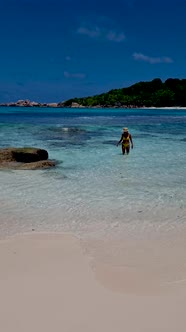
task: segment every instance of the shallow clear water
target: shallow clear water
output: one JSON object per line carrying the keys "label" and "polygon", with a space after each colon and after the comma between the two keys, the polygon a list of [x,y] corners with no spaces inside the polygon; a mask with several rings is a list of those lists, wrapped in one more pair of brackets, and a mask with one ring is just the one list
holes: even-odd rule
{"label": "shallow clear water", "polygon": [[[0,170],[0,232],[1,236],[30,231],[34,229],[38,231],[71,231],[81,235],[105,236],[111,233],[118,235],[125,232],[142,234],[146,230],[169,229],[177,227],[186,222],[186,110],[116,110],[60,109],[0,108],[0,147],[15,146],[33,146],[48,149],[50,159],[56,159],[60,162],[55,169],[30,171],[16,170]],[[120,147],[115,146],[120,137],[122,128],[128,126],[134,141],[134,147],[129,156],[122,156]]]}

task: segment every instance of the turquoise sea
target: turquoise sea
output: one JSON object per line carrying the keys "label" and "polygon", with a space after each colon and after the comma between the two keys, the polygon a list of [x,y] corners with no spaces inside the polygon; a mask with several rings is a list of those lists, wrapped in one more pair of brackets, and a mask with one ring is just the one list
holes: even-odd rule
{"label": "turquoise sea", "polygon": [[[66,109],[0,108],[0,147],[17,146],[31,146],[43,148],[48,150],[50,159],[56,159],[60,162],[56,167],[48,170],[0,170],[0,237],[21,233],[29,232],[33,230],[38,231],[71,232],[81,236],[105,237],[113,234],[118,237],[125,233],[136,236],[142,236],[152,231],[175,229],[186,223],[186,110],[152,109]],[[123,127],[128,127],[134,142],[134,148],[128,156],[122,156],[121,151],[121,146],[116,147],[116,143],[120,138]]]}

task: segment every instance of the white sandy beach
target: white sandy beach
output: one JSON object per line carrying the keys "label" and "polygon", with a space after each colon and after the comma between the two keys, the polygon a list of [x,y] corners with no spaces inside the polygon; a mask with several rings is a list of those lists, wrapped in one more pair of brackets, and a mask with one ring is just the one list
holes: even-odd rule
{"label": "white sandy beach", "polygon": [[[186,301],[186,279],[171,280],[172,273],[175,269],[179,275],[179,266],[182,266],[182,273],[186,273],[186,265],[184,261],[184,252],[180,248],[171,260],[171,256],[175,250],[174,245],[167,264],[170,278],[165,281],[162,277],[161,271],[164,267],[163,263],[166,253],[158,264],[157,263],[158,258],[154,253],[152,262],[151,252],[144,256],[142,252],[134,255],[134,250],[129,245],[128,252],[122,259],[127,263],[121,266],[110,264],[107,259],[103,260],[91,257],[82,245],[81,241],[71,235],[51,234],[33,234],[29,235],[18,236],[0,241],[0,324],[2,332],[49,332],[53,331],[76,332],[148,332],[154,331],[184,332],[186,328],[186,317],[185,313]],[[152,270],[153,264],[159,265],[159,269]],[[147,264],[137,264],[137,262],[142,263],[141,256]],[[104,254],[104,248],[100,246],[99,250]],[[176,259],[180,260],[181,265],[176,264]]]}
{"label": "white sandy beach", "polygon": [[[151,106],[153,107],[142,107],[142,109],[150,109],[165,110],[185,110],[186,108],[186,107],[177,106],[173,106],[169,107],[171,106],[163,107],[155,107]],[[139,108],[140,110],[140,107]]]}

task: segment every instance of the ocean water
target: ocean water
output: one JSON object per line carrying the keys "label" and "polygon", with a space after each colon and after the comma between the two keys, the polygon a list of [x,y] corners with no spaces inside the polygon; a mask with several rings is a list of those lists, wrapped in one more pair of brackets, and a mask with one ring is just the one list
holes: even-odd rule
{"label": "ocean water", "polygon": [[[0,170],[0,237],[34,231],[70,232],[81,236],[106,237],[112,235],[120,237],[123,233],[138,236],[142,236],[151,232],[167,231],[181,227],[186,224],[186,110],[162,110],[152,109],[148,110],[102,109],[51,109],[13,108],[0,108],[0,147],[17,146],[15,147],[32,146],[47,149],[50,159],[56,159],[58,163],[57,167],[47,170]],[[121,146],[115,147],[121,135],[123,127],[128,127],[133,137],[134,148],[127,157],[121,154]]]}

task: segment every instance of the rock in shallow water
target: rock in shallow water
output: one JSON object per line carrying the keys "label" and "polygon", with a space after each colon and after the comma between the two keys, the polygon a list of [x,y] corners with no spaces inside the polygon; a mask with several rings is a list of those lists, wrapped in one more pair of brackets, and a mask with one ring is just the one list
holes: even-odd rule
{"label": "rock in shallow water", "polygon": [[17,169],[35,169],[48,168],[56,165],[55,161],[48,160],[48,152],[45,150],[36,148],[28,147],[22,148],[18,148],[10,147],[12,148],[0,149],[0,168]]}

